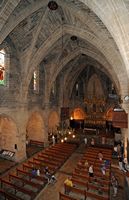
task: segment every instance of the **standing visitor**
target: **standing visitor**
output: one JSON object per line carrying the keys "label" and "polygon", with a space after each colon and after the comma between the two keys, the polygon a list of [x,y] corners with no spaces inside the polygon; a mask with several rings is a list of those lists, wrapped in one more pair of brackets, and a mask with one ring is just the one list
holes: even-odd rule
{"label": "standing visitor", "polygon": [[87,146],[87,138],[85,136],[84,141],[85,146]]}
{"label": "standing visitor", "polygon": [[95,143],[95,141],[93,137],[91,140],[91,146],[94,147]]}
{"label": "standing visitor", "polygon": [[113,189],[113,196],[116,197],[118,190],[118,182],[115,176],[113,174],[111,178],[111,182]]}
{"label": "standing visitor", "polygon": [[71,190],[71,187],[73,187],[73,183],[71,179],[71,177],[69,177],[64,181],[65,187],[65,194],[69,194]]}
{"label": "standing visitor", "polygon": [[37,176],[40,176],[40,171],[41,170],[37,169]]}
{"label": "standing visitor", "polygon": [[93,165],[90,165],[88,172],[89,172],[89,176],[92,177],[94,176]]}

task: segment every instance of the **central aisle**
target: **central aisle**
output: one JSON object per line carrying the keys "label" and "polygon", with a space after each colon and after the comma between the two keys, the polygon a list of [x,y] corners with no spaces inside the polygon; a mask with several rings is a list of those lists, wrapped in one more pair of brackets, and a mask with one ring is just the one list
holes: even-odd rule
{"label": "central aisle", "polygon": [[52,200],[58,200],[59,198],[59,193],[63,188],[64,180],[70,175],[72,175],[72,173],[77,163],[81,158],[83,155],[83,153],[85,150],[84,144],[80,145],[79,147],[65,163],[56,174],[57,180],[57,181],[54,185],[50,184],[46,186],[43,190],[44,191],[41,191],[35,200],[47,200],[45,199]]}

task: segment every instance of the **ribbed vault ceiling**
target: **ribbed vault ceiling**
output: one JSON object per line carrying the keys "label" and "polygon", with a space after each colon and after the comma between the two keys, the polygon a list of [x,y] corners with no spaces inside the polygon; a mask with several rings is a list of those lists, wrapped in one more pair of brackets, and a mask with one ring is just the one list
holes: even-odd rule
{"label": "ribbed vault ceiling", "polygon": [[[1,26],[0,39],[1,43],[8,38],[12,41],[19,55],[24,58],[24,62],[21,58],[21,68],[23,68],[27,74],[27,80],[23,81],[31,80],[32,75],[34,68],[44,61],[46,67],[48,65],[55,66],[51,68],[51,83],[57,77],[61,70],[67,71],[67,79],[71,80],[69,77],[77,77],[87,66],[91,65],[98,68],[111,77],[111,79],[119,89],[121,80],[118,73],[121,66],[121,75],[125,77],[127,76],[121,56],[117,46],[112,36],[106,27],[97,15],[85,5],[85,4],[78,0],[56,0],[59,9],[53,11],[48,8],[48,1],[44,0],[13,0],[12,3],[9,1],[2,1],[0,10],[2,15],[7,7],[6,17],[1,19]],[[78,40],[71,40],[71,36],[76,36]],[[82,56],[83,54],[87,56]]]}

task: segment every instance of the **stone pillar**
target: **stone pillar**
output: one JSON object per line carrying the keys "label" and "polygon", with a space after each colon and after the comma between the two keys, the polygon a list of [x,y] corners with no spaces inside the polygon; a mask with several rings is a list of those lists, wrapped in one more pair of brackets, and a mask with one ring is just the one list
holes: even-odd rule
{"label": "stone pillar", "polygon": [[20,162],[26,159],[26,124],[28,116],[28,111],[23,108],[19,108],[18,107],[17,112],[15,112],[13,117],[16,123],[18,129],[16,137],[15,150],[15,160],[16,162]]}
{"label": "stone pillar", "polygon": [[125,102],[122,104],[122,107],[128,115],[128,128],[122,128],[121,131],[122,131],[122,135],[124,146],[124,153],[126,157],[128,156],[129,152],[127,151],[127,147],[129,139],[129,103]]}
{"label": "stone pillar", "polygon": [[45,131],[43,132],[45,132],[44,139],[44,145],[45,147],[49,146],[48,135],[48,120],[50,108],[49,107],[49,103],[45,103],[44,106],[44,127]]}

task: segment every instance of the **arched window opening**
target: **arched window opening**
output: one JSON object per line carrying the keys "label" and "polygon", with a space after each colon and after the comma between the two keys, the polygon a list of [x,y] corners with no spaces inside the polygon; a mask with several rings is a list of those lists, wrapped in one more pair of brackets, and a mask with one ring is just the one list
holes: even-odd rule
{"label": "arched window opening", "polygon": [[5,85],[6,83],[6,72],[5,69],[6,71],[5,66],[5,58],[6,54],[4,50],[2,50],[4,49],[0,50],[0,85]]}
{"label": "arched window opening", "polygon": [[33,74],[33,89],[35,93],[39,93],[39,71],[37,70],[35,70]]}

